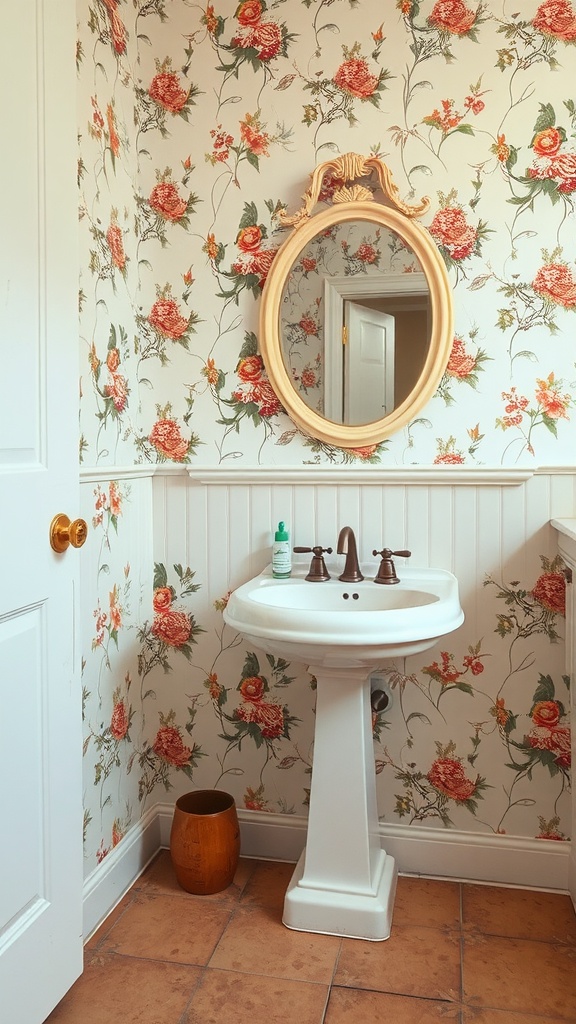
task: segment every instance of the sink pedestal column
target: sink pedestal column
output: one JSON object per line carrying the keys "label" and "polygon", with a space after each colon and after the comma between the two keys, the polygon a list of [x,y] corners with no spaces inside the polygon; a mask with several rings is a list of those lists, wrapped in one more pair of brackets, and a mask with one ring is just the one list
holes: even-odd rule
{"label": "sink pedestal column", "polygon": [[307,843],[289,885],[285,899],[283,921],[287,927],[299,930],[378,940],[387,939],[390,933],[397,875],[394,859],[381,848],[378,827],[369,676],[371,669],[312,668],[318,682],[314,749]]}

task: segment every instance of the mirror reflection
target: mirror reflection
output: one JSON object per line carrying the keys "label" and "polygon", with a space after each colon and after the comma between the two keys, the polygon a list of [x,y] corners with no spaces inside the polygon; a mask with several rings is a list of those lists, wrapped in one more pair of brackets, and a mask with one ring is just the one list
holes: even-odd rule
{"label": "mirror reflection", "polygon": [[296,213],[281,212],[281,224],[294,228],[278,250],[263,289],[259,326],[259,347],[270,383],[298,432],[326,444],[364,453],[407,425],[432,398],[444,373],[453,341],[454,320],[450,284],[443,259],[431,235],[416,220],[430,208],[427,197],[411,205],[402,201],[389,169],[378,156],[346,153],[317,165]]}
{"label": "mirror reflection", "polygon": [[427,281],[417,256],[398,234],[378,223],[362,219],[333,224],[313,237],[293,261],[285,280],[280,303],[279,330],[284,364],[293,386],[307,407],[335,424],[360,425],[376,422],[394,411],[414,389],[425,363],[431,336],[430,294]]}

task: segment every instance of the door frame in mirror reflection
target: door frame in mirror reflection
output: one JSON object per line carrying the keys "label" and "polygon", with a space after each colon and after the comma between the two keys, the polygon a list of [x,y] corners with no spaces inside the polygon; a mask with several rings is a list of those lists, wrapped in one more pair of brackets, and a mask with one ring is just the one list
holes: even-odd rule
{"label": "door frame in mirror reflection", "polygon": [[[286,218],[285,222],[297,225],[279,248],[264,286],[260,311],[259,340],[260,350],[271,384],[288,415],[303,433],[338,447],[353,448],[379,443],[403,427],[420,412],[436,391],[446,367],[453,342],[453,309],[451,288],[443,259],[430,234],[412,218],[427,210],[427,201],[412,209],[401,202],[387,166],[375,158],[364,160],[356,154],[346,154],[315,168],[312,185],[305,195],[305,205],[294,218]],[[280,327],[280,313],[283,291],[294,263],[315,236],[339,224],[346,224],[360,219],[396,233],[403,244],[411,250],[421,266],[430,297],[430,340],[424,363],[416,383],[406,398],[387,415],[368,424],[352,425],[336,423],[308,407],[294,386],[284,359]],[[317,204],[319,188],[327,172],[344,183],[333,195],[333,205],[312,216],[309,211]],[[389,205],[377,202],[365,186],[346,187],[346,182],[360,177],[358,170],[366,177],[375,170]]]}
{"label": "door frame in mirror reflection", "polygon": [[[348,331],[347,341],[348,349],[341,342],[342,326],[345,322],[345,312],[349,299],[362,305],[362,299],[388,299],[392,297],[400,299],[404,296],[421,297],[428,303],[429,290],[425,274],[417,272],[372,275],[334,276],[324,278],[324,384],[325,388],[324,413],[327,419],[337,423],[350,424],[350,417],[345,412],[342,416],[342,406],[346,407],[345,354],[350,360],[354,343],[353,335]],[[385,411],[381,416],[366,414],[362,423],[373,422],[392,412],[395,404],[395,358],[394,349],[386,355],[386,377],[383,388]],[[430,339],[430,323],[428,323],[426,345]],[[401,352],[397,363],[401,364]],[[415,383],[419,373],[414,378]]]}

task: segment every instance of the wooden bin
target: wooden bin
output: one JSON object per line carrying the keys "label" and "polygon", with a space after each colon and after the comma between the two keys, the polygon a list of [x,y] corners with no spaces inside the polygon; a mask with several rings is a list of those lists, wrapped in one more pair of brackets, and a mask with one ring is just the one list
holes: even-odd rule
{"label": "wooden bin", "polygon": [[170,837],[170,854],[178,882],[188,892],[200,895],[206,895],[222,891],[232,883],[237,867],[240,851],[240,834],[236,808],[233,797],[227,793],[216,790],[198,790],[183,795],[176,802]]}

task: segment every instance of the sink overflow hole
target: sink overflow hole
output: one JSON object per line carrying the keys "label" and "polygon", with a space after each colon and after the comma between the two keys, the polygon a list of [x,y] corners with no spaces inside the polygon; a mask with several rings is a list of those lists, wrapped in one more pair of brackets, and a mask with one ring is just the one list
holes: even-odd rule
{"label": "sink overflow hole", "polygon": [[[358,593],[354,593],[351,595],[354,601],[359,599],[359,595]],[[346,592],[342,595],[344,600],[348,600],[350,596],[350,594]]]}

